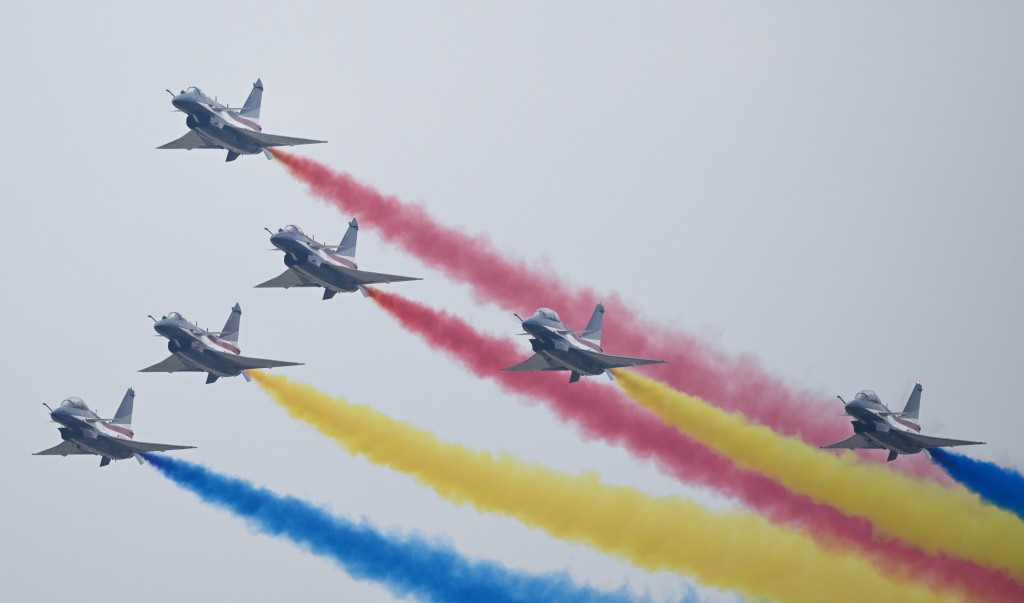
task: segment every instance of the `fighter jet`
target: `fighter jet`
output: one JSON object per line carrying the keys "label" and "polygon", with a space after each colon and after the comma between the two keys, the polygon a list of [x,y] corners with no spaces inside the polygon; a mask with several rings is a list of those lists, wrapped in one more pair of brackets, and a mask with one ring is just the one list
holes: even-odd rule
{"label": "fighter jet", "polygon": [[847,414],[854,418],[852,422],[855,435],[843,441],[821,447],[823,448],[858,449],[884,449],[889,451],[887,461],[892,462],[898,455],[917,454],[923,449],[984,444],[983,442],[957,440],[923,435],[918,420],[922,389],[919,381],[915,386],[902,412],[893,412],[881,402],[878,396],[872,390],[861,390],[849,404],[838,396]]}
{"label": "fighter jet", "polygon": [[134,396],[134,390],[129,387],[113,419],[102,419],[85,404],[79,397],[66,398],[56,410],[45,404],[53,421],[61,425],[58,429],[63,440],[62,444],[33,454],[38,455],[101,455],[100,467],[108,465],[112,459],[121,460],[135,457],[141,465],[144,461],[137,454],[141,452],[157,452],[195,448],[191,446],[161,444],[141,442],[133,440],[134,433],[131,426]]}
{"label": "fighter jet", "polygon": [[171,356],[159,363],[141,370],[140,372],[208,372],[206,384],[214,383],[218,378],[242,375],[248,381],[252,380],[245,370],[301,365],[300,363],[252,358],[241,356],[238,341],[241,311],[240,306],[236,303],[222,331],[216,332],[207,331],[186,320],[177,312],[172,312],[158,320],[150,316],[154,321],[154,328],[158,334],[169,339],[168,346]]}
{"label": "fighter jet", "polygon": [[190,131],[180,138],[157,148],[162,149],[227,149],[226,161],[233,161],[243,154],[247,155],[264,153],[268,159],[273,158],[267,148],[282,146],[291,146],[322,143],[326,141],[288,137],[263,133],[259,118],[263,86],[259,78],[242,108],[234,108],[221,104],[214,98],[207,97],[198,87],[189,87],[176,95],[168,90],[172,97],[172,103],[177,110],[187,114],[186,123]]}
{"label": "fighter jet", "polygon": [[598,303],[585,329],[581,331],[570,330],[552,309],[540,308],[526,320],[519,318],[526,335],[533,336],[530,340],[535,355],[520,363],[501,369],[507,371],[571,371],[570,383],[579,381],[581,375],[598,375],[603,373],[613,379],[608,369],[660,363],[664,361],[610,355],[603,353],[600,343],[604,310],[604,306]]}
{"label": "fighter jet", "polygon": [[295,225],[288,225],[274,233],[266,229],[271,235],[271,243],[277,248],[285,252],[284,262],[288,269],[280,275],[255,287],[262,288],[324,287],[323,301],[330,299],[338,293],[359,291],[365,296],[369,295],[364,285],[380,283],[423,280],[419,278],[377,273],[360,270],[354,261],[358,230],[357,220],[353,218],[339,245],[333,246],[320,244]]}

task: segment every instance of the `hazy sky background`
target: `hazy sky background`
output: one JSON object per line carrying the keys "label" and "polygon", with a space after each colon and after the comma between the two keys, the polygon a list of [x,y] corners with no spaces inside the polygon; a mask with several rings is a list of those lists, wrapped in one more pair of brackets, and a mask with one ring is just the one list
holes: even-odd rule
{"label": "hazy sky background", "polygon": [[[792,386],[847,396],[867,387],[898,408],[918,378],[925,386],[921,419],[928,433],[990,442],[970,454],[1022,466],[1020,376],[1024,335],[1021,241],[1024,143],[1024,7],[1015,2],[685,3],[331,3],[13,3],[0,24],[3,73],[4,292],[7,437],[3,438],[0,600],[108,601],[111,596],[159,601],[212,600],[392,601],[390,594],[284,542],[252,533],[242,521],[212,508],[131,460],[99,470],[96,457],[30,457],[60,440],[41,403],[76,395],[109,417],[129,384],[137,389],[134,425],[139,440],[198,445],[175,455],[325,505],[337,514],[445,538],[463,553],[531,571],[568,569],[579,579],[607,589],[627,584],[664,601],[686,590],[684,578],[647,573],[609,556],[561,542],[511,520],[452,505],[404,476],[348,456],[239,378],[204,386],[202,376],[136,373],[168,355],[146,317],[176,310],[207,328],[219,329],[236,301],[244,308],[240,344],[247,355],[307,362],[280,372],[464,443],[572,471],[597,470],[609,483],[634,485],[654,494],[681,494],[723,509],[732,502],[678,483],[619,449],[586,441],[547,412],[468,375],[356,294],[321,303],[319,291],[252,289],[284,269],[262,228],[293,223],[334,244],[351,218],[316,202],[279,166],[256,155],[225,165],[223,151],[155,151],[187,130],[165,91],[195,85],[237,107],[259,76],[265,85],[261,123],[269,133],[329,140],[300,151],[406,200],[423,202],[440,221],[489,235],[498,247],[599,291],[616,291],[653,318],[701,335],[732,353],[749,353]],[[504,309],[475,304],[470,291],[384,243],[368,224],[360,234],[358,261],[369,270],[426,277],[388,289],[461,313],[490,333],[513,335],[519,325]],[[584,319],[591,308],[555,309]],[[630,354],[605,337],[610,353]]]}

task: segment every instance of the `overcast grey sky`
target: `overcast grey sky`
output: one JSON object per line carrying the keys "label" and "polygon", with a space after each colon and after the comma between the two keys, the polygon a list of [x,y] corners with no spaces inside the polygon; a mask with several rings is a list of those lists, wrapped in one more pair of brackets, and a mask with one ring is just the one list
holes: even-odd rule
{"label": "overcast grey sky", "polygon": [[[338,514],[444,537],[463,553],[532,571],[570,569],[578,579],[609,589],[626,583],[663,601],[684,591],[684,578],[640,571],[617,559],[552,539],[511,520],[452,505],[403,476],[349,457],[305,426],[291,421],[254,385],[235,378],[206,387],[199,375],[137,374],[167,354],[145,315],[178,311],[205,327],[219,328],[236,300],[243,308],[241,344],[245,354],[307,362],[281,372],[475,447],[503,450],[567,471],[595,470],[612,483],[692,497],[721,509],[733,503],[667,478],[622,450],[584,440],[547,412],[469,376],[357,295],[321,302],[316,292],[251,289],[283,269],[262,228],[294,223],[328,242],[339,238],[349,218],[313,200],[281,167],[256,156],[225,165],[222,152],[154,150],[186,131],[165,90],[195,85],[229,103],[242,103],[257,76],[265,83],[262,120],[266,132],[330,140],[300,151],[404,199],[423,202],[443,222],[489,234],[496,245],[600,291],[615,291],[666,324],[702,334],[732,353],[749,353],[793,386],[849,395],[868,387],[898,407],[918,378],[925,386],[921,421],[929,432],[990,442],[972,455],[1021,466],[1022,273],[1024,7],[1015,2],[595,3],[98,3],[11,4],[0,26],[4,66],[4,297],[7,437],[3,438],[0,600],[106,600],[113,594],[155,601],[214,600],[392,601],[383,588],[353,581],[329,562],[248,529],[131,461],[99,470],[94,459],[29,456],[60,441],[42,406],[76,394],[109,416],[129,384],[137,389],[134,426],[139,439],[197,445],[176,455],[326,505]],[[426,277],[392,289],[462,313],[488,332],[513,334],[516,321],[363,229],[358,258],[367,269]]]}

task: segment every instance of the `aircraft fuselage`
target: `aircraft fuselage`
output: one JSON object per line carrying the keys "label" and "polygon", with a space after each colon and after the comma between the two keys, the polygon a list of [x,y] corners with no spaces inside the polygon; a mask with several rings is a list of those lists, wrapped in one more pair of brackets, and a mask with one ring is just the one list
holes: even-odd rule
{"label": "aircraft fuselage", "polygon": [[[99,421],[99,417],[93,412],[79,409],[64,407],[60,407],[51,412],[51,418],[60,425],[59,431],[63,440],[71,442],[74,446],[83,451],[117,460],[122,460],[131,458],[135,455],[134,451],[117,444],[117,439],[128,438],[131,431],[121,426]],[[101,429],[104,435],[113,437],[100,438]]]}
{"label": "aircraft fuselage", "polygon": [[582,339],[571,333],[567,333],[568,329],[563,323],[551,320],[538,316],[532,316],[523,321],[523,329],[532,336],[530,341],[534,352],[543,356],[554,364],[581,375],[594,376],[604,374],[605,368],[576,350],[585,349],[601,352],[601,348],[592,343]]}
{"label": "aircraft fuselage", "polygon": [[859,400],[854,400],[846,405],[846,412],[855,419],[851,422],[855,433],[860,434],[865,438],[879,447],[900,454],[916,454],[925,449],[902,434],[910,430],[893,419],[891,411],[884,404]]}
{"label": "aircraft fuselage", "polygon": [[168,339],[168,350],[187,365],[219,377],[231,377],[241,375],[241,370],[225,356],[207,351],[213,349],[223,353],[239,355],[241,351],[234,345],[181,320],[171,319],[163,319],[154,325],[155,330]]}
{"label": "aircraft fuselage", "polygon": [[356,263],[326,249],[312,249],[304,237],[284,232],[278,232],[271,236],[271,243],[285,252],[284,261],[285,265],[299,273],[304,277],[322,287],[339,292],[354,292],[359,288],[359,284],[340,271],[334,268],[335,264],[354,269],[359,268]]}
{"label": "aircraft fuselage", "polygon": [[182,94],[172,98],[172,104],[178,109],[187,114],[186,125],[207,143],[240,154],[252,155],[263,152],[263,145],[247,134],[252,131],[259,132],[261,127],[255,122],[228,111],[218,111],[219,104],[205,97],[192,94]]}

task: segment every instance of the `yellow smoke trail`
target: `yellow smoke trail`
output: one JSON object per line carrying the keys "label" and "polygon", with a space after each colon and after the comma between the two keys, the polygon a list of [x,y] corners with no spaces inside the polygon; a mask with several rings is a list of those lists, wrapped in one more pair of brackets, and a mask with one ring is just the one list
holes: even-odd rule
{"label": "yellow smoke trail", "polygon": [[744,467],[771,477],[789,489],[831,506],[846,514],[869,519],[879,532],[903,540],[932,553],[939,551],[993,568],[1008,570],[1018,580],[1024,576],[1024,524],[1010,513],[982,503],[976,495],[891,471],[882,466],[863,463],[851,452],[837,456],[806,445],[798,439],[781,436],[766,427],[750,423],[739,413],[731,414],[661,383],[630,372],[614,369],[617,383],[629,396],[659,416],[662,420]]}
{"label": "yellow smoke trail", "polygon": [[453,502],[473,505],[476,509],[509,515],[556,537],[585,544],[626,558],[648,570],[672,570],[691,576],[704,583],[753,595],[791,602],[936,601],[955,600],[879,575],[872,565],[854,556],[827,553],[804,535],[779,528],[746,511],[715,513],[693,502],[676,497],[651,497],[636,489],[603,484],[595,474],[571,475],[519,461],[511,456],[471,450],[457,444],[440,442],[431,434],[386,416],[370,408],[325,395],[305,384],[290,382],[284,377],[253,371],[252,376],[292,417],[305,421],[350,452],[410,475]]}

